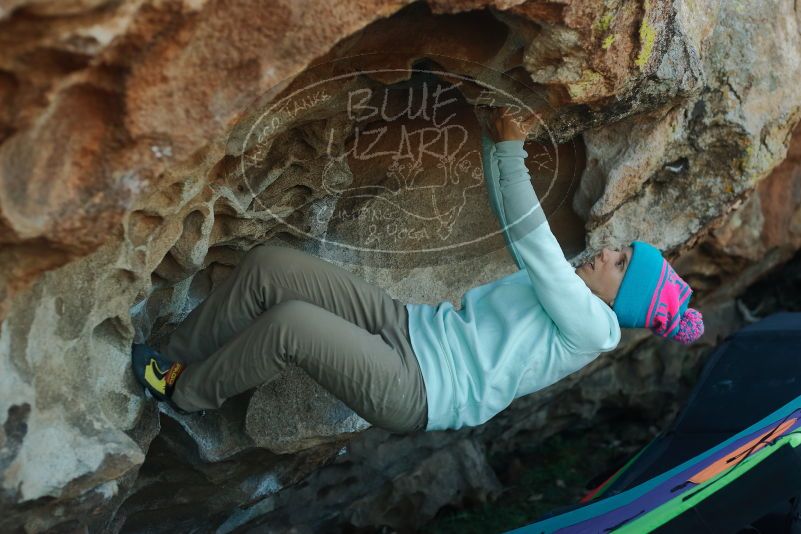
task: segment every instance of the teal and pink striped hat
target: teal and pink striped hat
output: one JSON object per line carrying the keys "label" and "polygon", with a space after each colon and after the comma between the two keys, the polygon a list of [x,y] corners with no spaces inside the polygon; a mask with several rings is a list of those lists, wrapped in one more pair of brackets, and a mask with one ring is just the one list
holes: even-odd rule
{"label": "teal and pink striped hat", "polygon": [[674,270],[664,258],[659,250],[646,242],[634,241],[631,243],[633,254],[612,307],[617,316],[621,327],[634,328],[646,327],[662,337],[690,345],[704,333],[703,316],[698,310],[688,307],[693,290]]}

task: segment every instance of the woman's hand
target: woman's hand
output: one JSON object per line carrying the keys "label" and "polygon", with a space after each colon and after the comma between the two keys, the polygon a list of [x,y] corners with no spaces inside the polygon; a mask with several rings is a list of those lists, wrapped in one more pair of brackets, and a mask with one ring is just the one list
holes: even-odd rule
{"label": "woman's hand", "polygon": [[494,108],[490,116],[489,129],[489,136],[496,142],[511,140],[525,140],[528,132],[536,119],[536,115],[532,114],[528,116],[524,116],[518,113],[513,115],[507,107]]}

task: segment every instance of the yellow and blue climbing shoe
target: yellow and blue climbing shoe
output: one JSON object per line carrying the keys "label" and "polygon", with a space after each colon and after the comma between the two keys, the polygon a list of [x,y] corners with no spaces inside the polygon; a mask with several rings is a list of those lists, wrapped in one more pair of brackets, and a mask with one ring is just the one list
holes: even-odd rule
{"label": "yellow and blue climbing shoe", "polygon": [[180,373],[185,369],[185,365],[179,362],[172,362],[164,358],[154,349],[144,344],[132,344],[132,365],[134,373],[137,379],[155,399],[169,403],[173,407],[184,413],[171,400],[171,396]]}

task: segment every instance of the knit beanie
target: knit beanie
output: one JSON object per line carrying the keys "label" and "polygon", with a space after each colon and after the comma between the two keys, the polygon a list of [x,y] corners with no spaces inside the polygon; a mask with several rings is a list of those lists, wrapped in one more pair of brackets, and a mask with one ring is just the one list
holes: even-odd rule
{"label": "knit beanie", "polygon": [[700,338],[704,331],[703,316],[698,310],[688,307],[693,290],[674,270],[664,258],[659,250],[646,242],[635,241],[631,243],[633,250],[631,259],[612,307],[616,314],[621,327],[636,328],[644,327],[663,337],[688,345]]}

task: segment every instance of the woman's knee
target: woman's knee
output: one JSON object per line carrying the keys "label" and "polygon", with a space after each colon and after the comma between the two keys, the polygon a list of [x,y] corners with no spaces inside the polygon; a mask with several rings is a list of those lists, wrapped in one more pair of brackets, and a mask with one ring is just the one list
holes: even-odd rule
{"label": "woman's knee", "polygon": [[277,303],[271,306],[257,318],[257,328],[268,342],[268,346],[265,355],[275,358],[285,364],[300,364],[308,355],[301,347],[310,316],[312,304],[302,300],[294,299],[289,299]]}
{"label": "woman's knee", "polygon": [[315,310],[311,309],[317,306],[304,300],[292,298],[278,302],[266,310],[264,320],[272,323],[276,322],[290,324],[307,324],[310,318],[310,314]]}
{"label": "woman's knee", "polygon": [[241,262],[246,269],[274,267],[288,260],[288,256],[291,251],[288,247],[265,243],[261,243],[250,249],[245,255]]}

